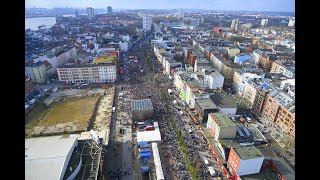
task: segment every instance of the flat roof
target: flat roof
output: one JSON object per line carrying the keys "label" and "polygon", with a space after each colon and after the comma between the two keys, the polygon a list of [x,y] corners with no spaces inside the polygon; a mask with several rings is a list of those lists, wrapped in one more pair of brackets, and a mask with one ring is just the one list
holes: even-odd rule
{"label": "flat roof", "polygon": [[151,99],[144,99],[140,100],[132,100],[131,104],[133,112],[135,110],[144,110],[153,109],[153,107]]}
{"label": "flat roof", "polygon": [[155,167],[157,180],[161,180],[164,179],[164,178],[161,162],[159,153],[158,148],[158,147],[157,143],[153,142],[155,143],[151,143],[153,154],[153,156]]}
{"label": "flat roof", "polygon": [[200,85],[197,81],[193,80],[188,80],[184,82],[186,83],[184,84],[187,84],[189,88],[200,88]]}
{"label": "flat roof", "polygon": [[146,142],[161,141],[161,135],[159,129],[157,130],[147,131],[137,132],[137,142],[148,141]]}
{"label": "flat roof", "polygon": [[248,146],[250,147],[245,147],[233,148],[234,150],[242,160],[254,159],[256,158],[263,157],[263,156],[259,150],[254,146]]}
{"label": "flat roof", "polygon": [[61,136],[54,136],[25,139],[25,180],[32,180],[41,179],[54,180],[61,179],[64,175],[63,169],[65,164],[69,164],[66,161],[67,156],[76,141],[77,137],[69,135],[71,136],[64,138]]}
{"label": "flat roof", "polygon": [[237,105],[235,99],[230,95],[225,94],[227,93],[223,93],[215,92],[214,94],[210,96],[210,97],[217,106],[221,108],[237,108]]}
{"label": "flat roof", "polygon": [[237,148],[241,147],[239,143],[235,140],[231,139],[223,139],[219,138],[218,140],[221,144],[223,147],[228,147],[228,148],[230,147]]}
{"label": "flat roof", "polygon": [[196,101],[198,102],[202,109],[217,109],[217,107],[214,102],[210,99],[197,99]]}
{"label": "flat roof", "polygon": [[208,115],[212,116],[214,115],[218,121],[219,122],[219,126],[220,128],[229,127],[236,127],[236,125],[228,116],[227,117],[225,113],[221,112],[217,112],[215,113],[211,113]]}

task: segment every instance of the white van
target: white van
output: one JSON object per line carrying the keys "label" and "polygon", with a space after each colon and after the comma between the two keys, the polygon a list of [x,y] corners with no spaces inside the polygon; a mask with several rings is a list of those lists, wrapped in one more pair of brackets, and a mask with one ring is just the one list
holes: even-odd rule
{"label": "white van", "polygon": [[205,158],[203,158],[205,165],[209,165],[209,161]]}
{"label": "white van", "polygon": [[209,166],[208,168],[210,175],[214,177],[218,175],[217,174],[214,169],[213,166]]}

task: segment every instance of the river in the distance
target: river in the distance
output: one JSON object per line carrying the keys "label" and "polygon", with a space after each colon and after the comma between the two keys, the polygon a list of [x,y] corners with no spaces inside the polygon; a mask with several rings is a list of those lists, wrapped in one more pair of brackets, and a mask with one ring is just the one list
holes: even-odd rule
{"label": "river in the distance", "polygon": [[46,26],[44,27],[52,27],[56,22],[56,18],[54,17],[36,17],[34,18],[25,18],[25,29],[29,29],[30,28],[32,30],[38,30],[38,27],[44,25]]}

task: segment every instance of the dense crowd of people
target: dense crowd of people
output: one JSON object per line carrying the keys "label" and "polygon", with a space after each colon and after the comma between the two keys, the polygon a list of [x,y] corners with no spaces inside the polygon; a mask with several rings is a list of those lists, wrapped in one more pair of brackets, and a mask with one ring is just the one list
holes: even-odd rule
{"label": "dense crowd of people", "polygon": [[[186,123],[190,126],[195,127],[195,125],[186,112],[182,115],[177,112],[182,109],[181,104],[173,104],[173,100],[177,99],[177,91],[174,96],[167,93],[167,89],[174,89],[172,80],[163,74],[155,71],[155,69],[162,69],[161,65],[157,62],[157,58],[153,53],[150,46],[128,55],[129,56],[133,55],[138,57],[139,61],[137,62],[133,62],[125,61],[124,66],[125,73],[122,78],[127,82],[126,91],[130,93],[132,100],[147,99],[151,99],[153,104],[154,116],[155,117],[148,122],[159,121],[160,130],[162,141],[159,145],[159,151],[162,162],[162,166],[167,177],[170,176],[179,179],[191,179],[191,175],[188,169],[180,148],[178,140],[177,129],[181,130],[181,136],[186,149],[187,158],[193,167],[197,168],[197,172],[196,176],[205,179],[209,179],[209,173],[206,165],[204,164],[203,157],[200,153],[202,151],[208,151],[208,148],[203,139],[201,134],[196,134],[197,138],[193,138],[186,127]],[[182,118],[189,118],[188,122],[182,120]]]}

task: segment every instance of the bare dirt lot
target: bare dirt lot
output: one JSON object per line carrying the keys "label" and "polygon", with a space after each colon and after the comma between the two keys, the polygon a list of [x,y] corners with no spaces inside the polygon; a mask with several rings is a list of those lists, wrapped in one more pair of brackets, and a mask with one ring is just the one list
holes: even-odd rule
{"label": "bare dirt lot", "polygon": [[64,98],[57,102],[53,102],[49,107],[45,107],[42,103],[34,107],[26,116],[26,136],[28,137],[31,135],[49,134],[53,133],[79,131],[85,130],[88,126],[89,121],[93,114],[97,103],[101,95],[93,95],[95,96],[75,97]]}

